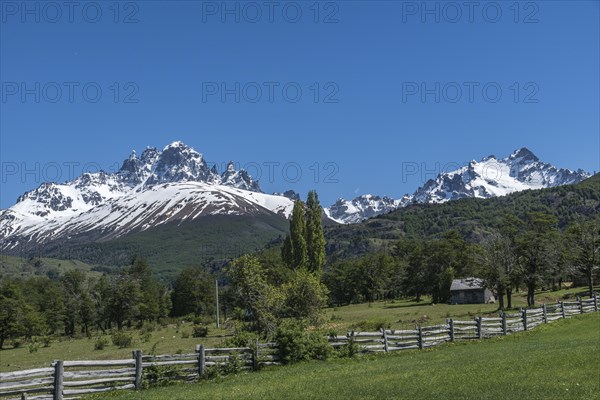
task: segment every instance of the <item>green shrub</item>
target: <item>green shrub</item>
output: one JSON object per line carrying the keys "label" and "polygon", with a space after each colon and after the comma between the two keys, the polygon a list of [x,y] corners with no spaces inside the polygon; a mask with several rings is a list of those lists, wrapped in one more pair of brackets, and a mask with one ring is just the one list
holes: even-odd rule
{"label": "green shrub", "polygon": [[332,354],[332,349],[327,339],[322,333],[314,332],[306,332],[307,324],[303,322],[295,320],[287,320],[282,323],[275,335],[275,342],[277,343],[279,356],[286,363],[292,363],[301,361],[314,359],[323,360],[328,358]]}
{"label": "green shrub", "polygon": [[42,336],[40,339],[42,346],[46,348],[49,347],[52,341],[52,337],[50,336]]}
{"label": "green shrub", "polygon": [[108,344],[108,339],[105,337],[98,337],[94,343],[94,350],[103,350],[105,346],[109,345]]}
{"label": "green shrub", "polygon": [[140,340],[144,343],[146,343],[150,341],[152,337],[152,334],[149,332],[147,332],[140,335]]}
{"label": "green shrub", "polygon": [[125,332],[120,331],[122,332],[117,331],[112,334],[112,343],[120,348],[123,348],[130,347],[132,343],[133,339],[132,335]]}
{"label": "green shrub", "polygon": [[144,324],[143,325],[140,329],[140,334],[145,334],[154,332],[156,329],[156,324],[152,322],[148,322]]}
{"label": "green shrub", "polygon": [[28,345],[28,349],[29,353],[33,353],[37,352],[40,346],[40,344],[39,343],[34,341],[35,342],[32,342]]}
{"label": "green shrub", "polygon": [[207,326],[199,325],[194,325],[193,327],[193,331],[192,335],[194,338],[198,338],[205,337],[208,335],[208,328]]}
{"label": "green shrub", "polygon": [[360,354],[361,350],[359,345],[353,340],[348,340],[348,341],[345,345],[338,347],[337,351],[337,355],[340,357],[347,357],[351,358],[356,356],[356,355]]}
{"label": "green shrub", "polygon": [[13,348],[18,348],[22,347],[23,342],[19,339],[13,339],[12,344]]}
{"label": "green shrub", "polygon": [[180,334],[182,339],[186,339],[190,337],[190,333],[189,330],[185,329],[182,329]]}
{"label": "green shrub", "polygon": [[259,337],[256,333],[242,330],[235,333],[235,335],[229,338],[225,342],[225,346],[230,347],[249,347],[253,348],[256,344],[259,339]]}
{"label": "green shrub", "polygon": [[180,368],[172,366],[159,366],[153,365],[143,369],[143,384],[144,388],[163,386],[174,384],[177,378],[180,374]]}
{"label": "green shrub", "polygon": [[244,361],[240,358],[238,354],[231,354],[228,359],[228,362],[221,365],[221,369],[222,373],[226,375],[238,373],[243,369],[244,365]]}

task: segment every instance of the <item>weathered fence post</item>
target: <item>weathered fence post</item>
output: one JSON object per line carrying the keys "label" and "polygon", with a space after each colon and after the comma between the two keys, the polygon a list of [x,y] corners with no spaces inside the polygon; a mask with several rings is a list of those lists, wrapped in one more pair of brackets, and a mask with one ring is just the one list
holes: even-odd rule
{"label": "weathered fence post", "polygon": [[478,317],[476,317],[477,329],[477,335],[478,339],[482,339],[483,335],[482,330],[482,317],[480,316]]}
{"label": "weathered fence post", "polygon": [[253,370],[257,370],[258,369],[259,347],[259,343],[258,338],[255,343],[255,347],[252,352],[252,368]]}
{"label": "weathered fence post", "polygon": [[522,312],[522,316],[523,328],[526,332],[528,330],[527,317],[527,309],[523,309]]}
{"label": "weathered fence post", "polygon": [[577,296],[577,300],[579,303],[580,314],[583,314],[584,312],[583,304],[582,299],[580,296]]}
{"label": "weathered fence post", "polygon": [[454,324],[453,319],[449,319],[448,322],[449,325],[450,341],[454,341]]}
{"label": "weathered fence post", "polygon": [[22,393],[21,396],[21,400],[27,400],[28,398],[28,397],[27,393]]}
{"label": "weathered fence post", "polygon": [[388,344],[387,335],[385,327],[383,328],[382,329],[383,340],[384,348],[384,352],[388,353]]}
{"label": "weathered fence post", "polygon": [[507,328],[506,315],[503,311],[501,316],[502,320],[502,334],[505,335],[507,334]]}
{"label": "weathered fence post", "polygon": [[560,301],[560,302],[562,317],[564,319],[566,318],[566,314],[564,305],[563,301]]}
{"label": "weathered fence post", "polygon": [[594,307],[594,311],[597,312],[598,310],[598,306],[597,293],[595,292],[593,293]]}
{"label": "weathered fence post", "polygon": [[547,323],[547,312],[546,305],[545,302],[542,306],[543,314],[543,323]]}
{"label": "weathered fence post", "polygon": [[140,350],[133,350],[132,353],[133,358],[135,361],[135,376],[134,385],[136,390],[137,390],[141,389],[142,381],[142,351]]}
{"label": "weathered fence post", "polygon": [[54,385],[53,400],[63,400],[63,384],[64,366],[63,361],[57,359],[54,363]]}
{"label": "weathered fence post", "polygon": [[205,373],[205,352],[204,345],[197,345],[196,347],[196,351],[198,354],[198,361],[197,365],[199,378],[200,378],[204,377]]}
{"label": "weathered fence post", "polygon": [[418,339],[418,347],[419,349],[423,349],[423,339],[422,330],[420,325],[417,325]]}

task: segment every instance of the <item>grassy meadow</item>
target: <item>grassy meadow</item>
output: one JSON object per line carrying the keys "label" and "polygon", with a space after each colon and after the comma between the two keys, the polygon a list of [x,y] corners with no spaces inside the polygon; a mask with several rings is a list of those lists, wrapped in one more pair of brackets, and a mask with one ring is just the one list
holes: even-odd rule
{"label": "grassy meadow", "polygon": [[[397,329],[413,329],[415,324],[430,325],[443,323],[448,318],[471,320],[476,316],[483,316],[498,313],[498,304],[468,304],[462,305],[432,304],[429,297],[424,297],[422,301],[418,303],[411,299],[386,301],[350,305],[341,307],[327,308],[325,312],[327,330],[335,330],[338,334],[343,334],[351,330],[363,331],[368,330],[376,330],[375,326],[382,325]],[[588,297],[585,288],[578,287],[554,291],[540,291],[536,293],[536,304],[551,304],[563,300],[574,301],[577,295]],[[526,308],[526,291],[513,294],[512,309]],[[600,285],[594,288],[600,292]]]}
{"label": "grassy meadow", "polygon": [[[52,360],[117,359],[130,357],[132,349],[140,349],[146,354],[174,354],[178,352],[189,353],[194,352],[196,344],[203,344],[210,347],[219,345],[231,336],[231,332],[225,329],[217,330],[214,323],[209,326],[208,338],[191,338],[192,323],[188,321],[164,326],[156,325],[157,329],[145,336],[138,330],[125,330],[134,337],[131,346],[127,348],[120,348],[112,344],[110,335],[103,335],[108,344],[101,350],[94,350],[94,345],[99,336],[95,333],[90,337],[53,339],[49,347],[38,346],[37,351],[30,352],[28,343],[24,343],[18,348],[12,348],[10,341],[5,345],[5,349],[0,351],[0,372],[48,366]],[[376,326],[382,324],[397,329],[412,329],[417,322],[426,325],[442,323],[448,318],[468,320],[478,315],[492,314],[497,312],[497,304],[477,304],[465,305],[431,304],[428,298],[424,298],[419,304],[410,299],[358,304],[325,309],[325,323],[322,329],[326,332],[335,331],[340,334],[344,334],[351,330],[363,331],[376,330]],[[551,292],[539,292],[535,298],[538,303],[553,303],[562,299],[573,299],[585,289],[581,288],[574,288]],[[513,307],[525,307],[525,293],[521,292],[513,296]]]}
{"label": "grassy meadow", "polygon": [[544,400],[549,399],[596,399],[600,390],[600,313],[593,313],[541,326],[531,331],[488,340],[450,343],[423,351],[414,350],[350,359],[338,359],[322,362],[313,361],[284,367],[272,367],[259,372],[239,374],[193,384],[181,384],[134,392],[112,393],[91,397],[125,400],[149,400],[170,398],[180,400],[204,398],[219,399],[403,399],[411,400],[426,399],[475,399],[479,400],[516,399]]}

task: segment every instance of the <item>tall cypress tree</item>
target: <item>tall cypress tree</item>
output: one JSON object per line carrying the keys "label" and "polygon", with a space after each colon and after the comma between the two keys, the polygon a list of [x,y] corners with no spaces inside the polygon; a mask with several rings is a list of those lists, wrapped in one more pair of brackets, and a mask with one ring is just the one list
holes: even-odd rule
{"label": "tall cypress tree", "polygon": [[303,203],[299,200],[296,200],[294,206],[290,223],[290,231],[291,249],[292,247],[291,256],[292,261],[290,266],[294,269],[298,269],[306,267],[308,258],[307,252],[306,233],[306,216]]}
{"label": "tall cypress tree", "polygon": [[290,234],[288,234],[285,239],[283,245],[281,252],[282,259],[287,266],[291,268],[293,266],[294,262],[293,250],[293,246]]}
{"label": "tall cypress tree", "polygon": [[320,205],[316,191],[311,191],[308,193],[307,204],[307,217],[306,238],[308,258],[308,268],[312,271],[321,271],[325,261],[325,239],[322,224],[322,208]]}

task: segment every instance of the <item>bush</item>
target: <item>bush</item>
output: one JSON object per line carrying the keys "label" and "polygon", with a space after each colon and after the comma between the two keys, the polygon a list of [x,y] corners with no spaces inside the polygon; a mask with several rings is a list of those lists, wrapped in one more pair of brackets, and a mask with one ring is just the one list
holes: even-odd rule
{"label": "bush", "polygon": [[120,348],[123,348],[130,347],[132,343],[133,339],[133,338],[130,334],[123,332],[118,332],[118,331],[112,334],[112,343]]}
{"label": "bush", "polygon": [[303,322],[294,320],[287,320],[282,323],[275,335],[275,342],[277,343],[279,355],[282,361],[286,363],[292,363],[307,360],[315,359],[322,360],[326,359],[331,355],[332,349],[327,339],[323,334],[316,332],[306,332],[307,325]]}
{"label": "bush", "polygon": [[225,346],[230,347],[249,347],[253,348],[256,346],[256,342],[259,340],[259,336],[256,333],[247,331],[239,331],[232,337],[228,338],[225,342]]}
{"label": "bush", "polygon": [[180,334],[182,339],[186,339],[190,337],[190,333],[189,330],[185,329],[182,329]]}
{"label": "bush", "polygon": [[103,350],[105,346],[109,345],[108,344],[108,339],[104,337],[98,337],[94,343],[94,350]]}
{"label": "bush", "polygon": [[221,370],[224,375],[234,374],[240,372],[244,366],[244,361],[236,354],[231,354],[228,359],[228,362],[221,366]]}
{"label": "bush", "polygon": [[49,336],[44,336],[40,338],[40,340],[44,348],[50,347],[51,341],[52,343],[52,338]]}
{"label": "bush", "polygon": [[21,340],[19,339],[14,339],[12,342],[13,348],[18,348],[22,347],[22,343],[23,344]]}
{"label": "bush", "polygon": [[352,339],[353,340],[348,340],[348,342],[344,345],[337,348],[337,355],[340,357],[347,357],[351,358],[354,357],[359,354],[361,350],[359,345]]}
{"label": "bush", "polygon": [[140,335],[140,340],[144,343],[146,343],[150,341],[152,337],[152,334],[149,332],[147,332]]}
{"label": "bush", "polygon": [[144,334],[151,333],[156,330],[156,324],[151,322],[150,322],[143,324],[143,325],[140,329],[140,334]]}
{"label": "bush", "polygon": [[194,325],[193,327],[193,331],[192,335],[194,338],[198,338],[205,337],[208,335],[208,328],[207,326],[199,325]]}
{"label": "bush", "polygon": [[37,342],[33,342],[28,345],[28,349],[29,353],[33,353],[37,352],[40,346],[41,345]]}
{"label": "bush", "polygon": [[143,369],[143,380],[142,380],[144,388],[170,385],[174,383],[180,374],[180,368],[172,366],[154,366],[147,367]]}

